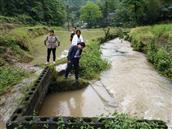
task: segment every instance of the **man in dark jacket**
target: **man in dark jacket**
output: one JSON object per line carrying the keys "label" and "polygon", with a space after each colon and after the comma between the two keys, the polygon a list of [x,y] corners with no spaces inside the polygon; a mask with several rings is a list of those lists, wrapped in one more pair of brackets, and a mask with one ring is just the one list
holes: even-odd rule
{"label": "man in dark jacket", "polygon": [[72,66],[74,66],[75,72],[75,77],[77,81],[79,77],[79,62],[82,52],[83,48],[85,47],[85,43],[83,41],[82,43],[78,43],[77,45],[71,47],[68,54],[67,58],[68,60],[68,64],[66,70],[65,77],[67,80],[68,76],[68,75],[70,71],[72,68]]}
{"label": "man in dark jacket", "polygon": [[73,38],[76,33],[77,28],[75,27],[73,27],[72,30],[70,37],[70,41],[72,42]]}

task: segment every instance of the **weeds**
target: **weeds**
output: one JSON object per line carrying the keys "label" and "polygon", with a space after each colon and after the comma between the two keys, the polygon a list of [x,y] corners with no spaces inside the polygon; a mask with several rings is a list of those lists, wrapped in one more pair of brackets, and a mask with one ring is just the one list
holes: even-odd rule
{"label": "weeds", "polygon": [[28,76],[28,73],[24,71],[21,69],[15,67],[9,66],[4,66],[0,67],[0,94],[1,94],[11,86],[16,84],[22,79],[27,76]]}
{"label": "weeds", "polygon": [[100,44],[96,42],[94,42],[90,44],[86,47],[86,51],[85,49],[82,59],[81,57],[80,67],[81,65],[81,77],[85,78],[86,79],[95,79],[99,78],[100,73],[108,68],[109,68],[109,64],[103,59],[101,57]]}
{"label": "weeds", "polygon": [[155,67],[159,72],[168,77],[171,79],[172,79],[172,38],[172,24],[164,25],[163,23],[162,25],[158,25],[142,27],[139,27],[132,29],[129,35],[133,46],[134,50],[141,51],[145,53],[148,59]]}

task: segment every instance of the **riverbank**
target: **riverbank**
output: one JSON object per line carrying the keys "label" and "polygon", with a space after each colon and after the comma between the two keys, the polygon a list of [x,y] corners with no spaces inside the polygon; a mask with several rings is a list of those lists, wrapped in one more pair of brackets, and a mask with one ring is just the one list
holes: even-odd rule
{"label": "riverbank", "polygon": [[148,120],[156,119],[165,121],[171,128],[172,124],[172,116],[171,118],[172,108],[171,110],[172,103],[171,98],[172,100],[172,82],[168,79],[159,74],[153,67],[153,65],[147,61],[146,56],[142,53],[132,50],[131,43],[123,40],[115,39],[103,45],[102,48],[104,57],[111,62],[111,68],[108,70],[102,73],[101,77],[100,82],[105,85],[108,90],[113,94],[116,105],[117,103],[116,111],[126,113],[130,116],[134,116],[140,119],[150,119]]}
{"label": "riverbank", "polygon": [[[148,119],[150,120],[155,119],[162,120],[168,123],[170,127],[171,121],[170,115],[171,109],[171,101],[167,98],[171,98],[171,85],[170,81],[159,75],[147,61],[144,54],[132,50],[130,43],[120,39],[116,39],[103,44],[102,44],[99,51],[101,50],[103,59],[106,59],[111,65],[110,69],[107,69],[99,75],[99,80],[91,81],[88,87],[80,90],[49,94],[46,99],[40,112],[40,116],[53,116],[55,115],[60,116],[83,117],[92,117],[96,116],[99,117],[103,114],[108,117],[114,117],[114,120],[107,120],[103,122],[107,128],[116,128],[118,125],[120,129],[130,128],[143,128],[147,129],[160,128],[155,122],[151,123],[147,122],[139,123],[137,119]],[[97,50],[94,46],[91,50],[94,51],[94,47]],[[112,114],[117,111],[114,116]],[[51,109],[48,112],[47,109]],[[87,128],[91,128],[89,125]],[[159,98],[161,100],[159,103]],[[88,67],[85,69],[89,69]]]}
{"label": "riverbank", "polygon": [[[2,80],[0,82],[0,94],[2,94],[6,92],[9,88],[18,83],[23,79],[28,77],[32,75],[35,71],[30,69],[33,69],[34,66],[41,66],[45,63],[46,59],[46,48],[43,43],[47,35],[50,28],[50,27],[41,25],[32,26],[28,26],[20,24],[5,23],[1,23],[0,31],[0,61],[1,71],[0,75]],[[59,60],[64,58],[60,55],[65,56],[70,45],[69,39],[70,35],[70,32],[61,27],[51,27],[55,30],[55,34],[59,37],[61,42],[61,46],[57,49],[57,59],[58,57],[57,65]],[[87,44],[92,41],[92,40],[100,37],[103,36],[103,30],[101,29],[90,29],[88,30],[83,30],[82,36],[86,39]],[[17,71],[17,75],[13,72],[8,72],[12,69],[13,71]],[[20,73],[22,73],[22,76],[19,76]]]}
{"label": "riverbank", "polygon": [[[10,29],[4,31],[4,33],[0,34],[0,72],[0,109],[0,123],[6,122],[11,114],[15,109],[25,94],[25,89],[29,88],[37,78],[39,73],[41,70],[40,66],[45,63],[46,48],[43,44],[43,40],[44,40],[47,34],[49,28],[45,26],[25,26],[19,25],[21,26],[15,26]],[[69,45],[69,37],[71,33],[60,27],[55,27],[55,33],[59,36],[61,40],[61,44],[60,51],[57,51],[57,58],[61,59],[60,55],[62,55],[64,51],[68,49]],[[83,37],[87,38],[86,43],[89,44],[93,40],[102,36],[104,31],[100,29],[91,29],[89,30],[83,30]],[[62,61],[57,60],[57,64]],[[96,37],[95,34],[99,34]]]}
{"label": "riverbank", "polygon": [[24,26],[19,26],[11,24],[13,27],[6,29],[5,28],[6,25],[2,24],[0,25],[2,26],[1,31],[4,33],[0,33],[0,65],[1,69],[0,75],[1,79],[0,84],[0,94],[4,93],[13,86],[18,83],[25,78],[27,78],[33,74],[35,71],[36,73],[34,66],[30,65],[28,65],[29,62],[33,60],[33,54],[32,56],[33,50],[32,39],[33,39],[38,36],[45,35],[48,31],[48,27],[42,26]]}
{"label": "riverbank", "polygon": [[129,34],[129,41],[131,41],[133,49],[137,51],[143,52],[146,54],[147,58],[155,67],[160,73],[169,78],[172,79],[172,24],[162,24],[158,25],[148,26],[132,28]]}

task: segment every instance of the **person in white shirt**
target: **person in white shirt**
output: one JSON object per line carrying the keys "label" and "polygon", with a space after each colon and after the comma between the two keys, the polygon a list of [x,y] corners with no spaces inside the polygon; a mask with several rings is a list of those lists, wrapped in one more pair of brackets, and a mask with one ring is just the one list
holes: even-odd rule
{"label": "person in white shirt", "polygon": [[84,42],[84,40],[81,34],[81,31],[80,30],[76,30],[76,34],[74,36],[72,40],[72,42],[71,46],[74,46],[78,44],[79,43]]}

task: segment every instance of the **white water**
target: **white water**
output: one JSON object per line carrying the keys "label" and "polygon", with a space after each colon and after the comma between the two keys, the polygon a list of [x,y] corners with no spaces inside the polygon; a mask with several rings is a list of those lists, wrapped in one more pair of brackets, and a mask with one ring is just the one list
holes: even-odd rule
{"label": "white water", "polygon": [[117,111],[120,112],[128,113],[129,115],[136,116],[140,118],[151,119],[155,119],[162,120],[168,123],[169,126],[172,127],[172,82],[160,75],[146,59],[145,55],[141,53],[132,50],[129,42],[118,40],[120,39],[116,39],[102,45],[102,49],[103,57],[111,62],[111,68],[107,71],[103,73],[101,77],[101,81],[112,93],[117,104]]}

